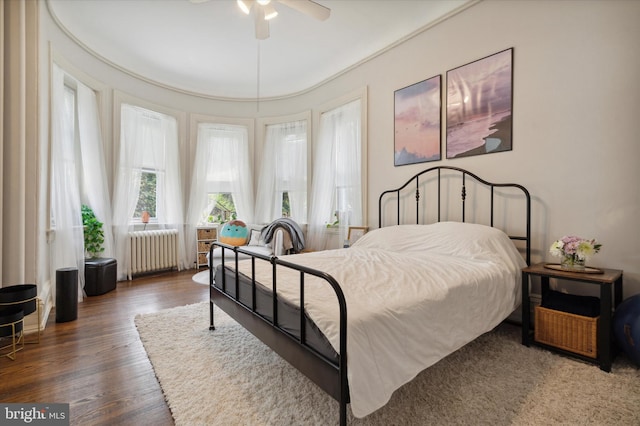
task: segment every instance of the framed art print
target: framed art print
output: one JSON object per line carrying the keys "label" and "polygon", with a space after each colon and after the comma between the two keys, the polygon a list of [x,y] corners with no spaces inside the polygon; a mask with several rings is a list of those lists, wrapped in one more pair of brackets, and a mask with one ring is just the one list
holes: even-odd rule
{"label": "framed art print", "polygon": [[352,226],[348,228],[348,234],[347,239],[349,240],[349,244],[352,245],[361,237],[368,231],[368,227],[358,227]]}
{"label": "framed art print", "polygon": [[394,92],[394,166],[441,160],[441,76],[439,75],[398,90]]}
{"label": "framed art print", "polygon": [[446,133],[446,157],[449,159],[512,150],[512,111],[513,99],[512,95],[513,71],[512,62],[514,49],[510,48],[447,72]]}

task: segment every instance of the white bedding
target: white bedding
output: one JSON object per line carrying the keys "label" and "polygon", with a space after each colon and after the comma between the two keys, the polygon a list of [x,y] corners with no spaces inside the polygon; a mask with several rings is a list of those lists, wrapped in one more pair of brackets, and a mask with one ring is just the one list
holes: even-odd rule
{"label": "white bedding", "polygon": [[[357,417],[364,417],[386,404],[395,390],[411,380],[421,371],[499,324],[520,304],[520,269],[526,265],[511,240],[502,231],[487,226],[452,222],[443,222],[430,225],[400,225],[374,230],[364,235],[350,248],[288,256],[286,260],[330,273],[340,284],[347,302],[347,318],[348,376],[352,412]],[[338,353],[339,343],[338,305],[333,291],[325,282],[309,277],[305,289],[305,309]],[[282,267],[278,272],[278,294],[297,302],[299,273]],[[268,287],[271,280],[271,264],[256,261],[256,278]],[[248,262],[240,262],[242,272],[249,275]]]}

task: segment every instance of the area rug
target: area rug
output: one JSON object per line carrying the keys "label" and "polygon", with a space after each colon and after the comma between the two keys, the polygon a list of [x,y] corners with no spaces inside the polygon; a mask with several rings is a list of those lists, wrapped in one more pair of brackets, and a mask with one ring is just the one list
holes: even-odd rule
{"label": "area rug", "polygon": [[[411,382],[396,391],[387,405],[365,418],[358,419],[349,414],[349,425],[539,425],[546,424],[581,425],[640,425],[640,371],[623,356],[617,358],[611,373],[605,373],[596,366],[554,354],[538,348],[527,348],[520,344],[520,328],[505,324],[479,338],[420,374]],[[209,331],[208,302],[137,316],[135,323],[177,425],[329,425],[338,423],[338,403],[325,393],[220,310],[215,309],[216,331]]]}
{"label": "area rug", "polygon": [[210,275],[209,269],[205,270],[197,273],[192,276],[192,280],[197,283],[205,285],[209,285],[209,273]]}

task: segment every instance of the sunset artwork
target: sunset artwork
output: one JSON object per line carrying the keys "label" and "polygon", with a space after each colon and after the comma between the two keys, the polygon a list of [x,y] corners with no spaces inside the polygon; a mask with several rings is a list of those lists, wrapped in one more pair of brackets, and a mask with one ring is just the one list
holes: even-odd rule
{"label": "sunset artwork", "polygon": [[441,76],[439,75],[395,91],[394,100],[395,109],[394,116],[394,165],[396,166],[433,161],[440,160],[441,134],[440,120],[441,116]]}
{"label": "sunset artwork", "polygon": [[447,159],[512,150],[512,61],[513,49],[508,49],[503,51],[447,72],[447,92],[446,155]]}

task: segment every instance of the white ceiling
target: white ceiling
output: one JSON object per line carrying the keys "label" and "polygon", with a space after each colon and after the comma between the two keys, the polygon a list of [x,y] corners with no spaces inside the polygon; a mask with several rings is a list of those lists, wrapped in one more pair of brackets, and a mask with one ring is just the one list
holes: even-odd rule
{"label": "white ceiling", "polygon": [[48,0],[49,11],[64,30],[91,51],[123,70],[173,88],[219,98],[252,99],[258,95],[262,98],[281,97],[305,91],[331,78],[402,40],[430,26],[441,18],[474,2],[467,0],[316,0],[332,10],[327,21],[319,21],[276,2],[274,6],[280,14],[270,22],[270,38],[260,41],[255,39],[253,16],[244,15],[233,0],[211,0],[200,4],[185,0]]}

